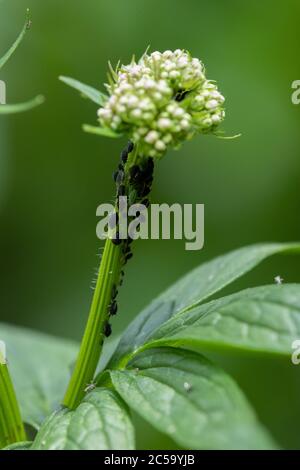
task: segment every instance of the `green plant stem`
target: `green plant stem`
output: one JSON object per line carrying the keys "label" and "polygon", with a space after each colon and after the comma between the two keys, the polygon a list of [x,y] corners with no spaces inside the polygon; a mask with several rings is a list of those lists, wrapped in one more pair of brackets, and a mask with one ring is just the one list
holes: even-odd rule
{"label": "green plant stem", "polygon": [[111,239],[107,239],[105,245],[91,307],[86,327],[75,368],[66,393],[64,398],[63,405],[71,409],[75,409],[77,407],[84,396],[86,387],[93,382],[94,375],[97,367],[103,346],[105,325],[108,319],[108,311],[111,298],[111,294],[113,286],[119,277],[121,261],[121,247],[114,245]]}
{"label": "green plant stem", "polygon": [[[109,319],[110,314],[109,310],[112,299],[113,288],[119,285],[120,277],[120,273],[126,261],[122,249],[125,244],[114,244],[109,237],[105,243],[95,290],[87,323],[76,364],[62,404],[70,409],[75,409],[79,404],[83,398],[89,385],[93,384],[96,370],[100,358],[105,337],[105,329]],[[136,164],[139,157],[138,152],[138,147],[136,146],[129,156],[124,169],[125,174],[123,184],[125,185],[126,195],[133,194],[135,199],[137,198],[136,193],[131,186],[129,174],[132,166]],[[116,206],[116,210],[118,213],[118,183],[117,185]]]}
{"label": "green plant stem", "polygon": [[8,445],[17,442],[26,441],[27,439],[22,420],[16,396],[9,372],[6,362],[0,358],[0,448],[6,447]]}

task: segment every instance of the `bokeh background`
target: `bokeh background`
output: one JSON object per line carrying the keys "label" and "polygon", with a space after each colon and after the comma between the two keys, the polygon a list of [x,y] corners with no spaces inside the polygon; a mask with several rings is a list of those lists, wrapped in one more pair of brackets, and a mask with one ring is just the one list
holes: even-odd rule
{"label": "bokeh background", "polygon": [[[228,134],[242,133],[242,137],[234,141],[226,141],[207,136],[195,139],[177,152],[171,152],[156,168],[153,202],[205,203],[205,248],[198,252],[184,251],[184,241],[137,241],[134,259],[128,266],[125,282],[120,295],[120,313],[114,321],[113,328],[115,338],[134,316],[156,295],[181,275],[205,260],[240,246],[261,241],[287,241],[300,239],[299,198],[300,163],[300,107],[291,104],[291,82],[300,78],[299,37],[300,4],[298,0],[275,1],[201,0],[125,0],[76,2],[70,0],[1,0],[0,5],[0,54],[13,42],[21,27],[27,6],[31,9],[33,25],[21,47],[0,74],[7,84],[8,102],[22,101],[42,92],[46,97],[46,104],[31,112],[0,119],[0,320],[79,340],[86,320],[92,293],[90,287],[98,261],[97,254],[101,245],[95,234],[97,205],[111,200],[113,189],[112,176],[123,142],[83,134],[81,123],[96,123],[96,107],[58,81],[59,74],[72,76],[99,88],[106,79],[107,62],[128,62],[134,52],[138,57],[150,43],[152,50],[186,48],[205,63],[209,78],[216,79],[226,99],[227,116],[224,127]],[[254,405],[260,418],[284,447],[300,447],[299,427],[300,415],[300,368],[284,361],[244,357],[214,357],[237,379]],[[295,257],[277,257],[267,262],[226,291],[273,281],[274,276],[279,274],[287,281],[300,281],[299,260]],[[139,448],[171,448],[176,445],[137,418]]]}

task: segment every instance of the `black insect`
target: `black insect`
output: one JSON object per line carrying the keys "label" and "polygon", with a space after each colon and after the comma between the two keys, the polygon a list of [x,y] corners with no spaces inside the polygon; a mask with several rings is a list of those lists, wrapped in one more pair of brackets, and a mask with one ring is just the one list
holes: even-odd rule
{"label": "black insect", "polygon": [[150,203],[149,199],[145,198],[147,199],[143,199],[141,202],[141,204],[143,204],[147,209],[149,207]]}
{"label": "black insect", "polygon": [[175,96],[175,101],[179,102],[183,101],[186,96],[189,92],[188,90],[181,89],[179,90],[178,91]]}
{"label": "black insect", "polygon": [[127,152],[130,153],[133,151],[134,147],[134,145],[132,141],[129,141],[128,144],[127,148]]}
{"label": "black insect", "polygon": [[142,174],[142,172],[139,166],[137,165],[133,165],[130,169],[130,181],[133,183],[137,183],[141,180]]}
{"label": "black insect", "polygon": [[139,195],[140,197],[144,197],[146,196],[150,193],[151,189],[151,187],[147,185],[144,185],[142,189],[141,187],[141,192],[140,190]]}
{"label": "black insect", "polygon": [[106,337],[109,337],[110,336],[112,332],[112,328],[110,324],[110,323],[107,322],[105,326],[104,333]]}
{"label": "black insect", "polygon": [[109,308],[109,312],[111,316],[116,315],[118,308],[117,302],[115,300],[110,304]]}
{"label": "black insect", "polygon": [[127,162],[128,158],[128,148],[127,150],[123,150],[121,153],[121,162],[125,164]]}
{"label": "black insect", "polygon": [[126,191],[125,187],[124,185],[120,185],[118,189],[118,196],[124,196]]}
{"label": "black insect", "polygon": [[149,157],[144,168],[144,172],[145,176],[149,176],[153,174],[154,167],[154,163],[153,158]]}
{"label": "black insect", "polygon": [[128,252],[130,253],[126,254],[125,258],[125,262],[126,262],[130,259],[132,258],[133,254],[132,252]]}
{"label": "black insect", "polygon": [[118,291],[116,286],[115,283],[112,287],[112,292],[111,296],[113,300],[117,297]]}
{"label": "black insect", "polygon": [[131,250],[130,246],[128,244],[124,246],[122,252],[123,250],[123,254],[126,254],[130,252]]}
{"label": "black insect", "polygon": [[117,246],[121,244],[122,242],[122,240],[120,238],[119,232],[116,232],[115,236],[111,239],[113,244]]}

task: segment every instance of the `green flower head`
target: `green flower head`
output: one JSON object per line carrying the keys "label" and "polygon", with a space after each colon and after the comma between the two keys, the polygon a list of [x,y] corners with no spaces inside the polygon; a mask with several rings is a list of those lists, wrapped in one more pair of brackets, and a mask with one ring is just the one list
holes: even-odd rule
{"label": "green flower head", "polygon": [[164,155],[168,147],[178,148],[181,143],[197,134],[213,133],[224,118],[225,113],[223,108],[224,98],[218,90],[215,84],[206,79],[204,67],[198,58],[193,58],[187,51],[177,49],[173,52],[168,50],[162,53],[157,51],[150,54],[144,54],[138,62],[133,59],[129,65],[118,66],[115,72],[111,70],[110,83],[106,86],[110,96],[104,104],[98,111],[98,115],[101,126],[121,134],[127,134],[132,141],[138,145],[141,154],[159,158]]}

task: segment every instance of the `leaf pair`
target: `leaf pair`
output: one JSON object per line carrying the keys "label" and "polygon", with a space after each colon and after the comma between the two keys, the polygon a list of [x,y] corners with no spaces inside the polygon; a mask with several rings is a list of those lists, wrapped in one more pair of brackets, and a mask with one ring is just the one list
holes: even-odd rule
{"label": "leaf pair", "polygon": [[[104,106],[108,98],[108,96],[98,90],[75,79],[68,77],[64,76],[60,76],[59,79],[66,84],[72,88],[80,92],[83,97],[89,99],[101,107]],[[84,124],[82,129],[86,132],[93,134],[111,138],[118,138],[122,135],[117,133],[112,130],[113,129],[103,127]]]}
{"label": "leaf pair", "polygon": [[[225,350],[229,349],[289,356],[292,342],[300,335],[300,285],[276,285],[253,288],[206,303],[208,298],[273,254],[299,252],[300,244],[261,244],[240,249],[202,265],[177,282],[141,313],[126,330],[107,368],[98,378],[99,388],[88,393],[76,411],[59,410],[43,424],[33,444],[33,448],[68,449],[91,448],[100,449],[133,448],[133,430],[125,403],[160,431],[172,437],[180,446],[188,448],[245,449],[267,449],[277,447],[268,433],[258,421],[244,394],[230,377],[200,354],[203,349]],[[18,333],[15,328],[0,327],[0,337],[6,341],[14,378],[25,420],[36,426],[57,406],[64,390],[68,366],[75,355],[75,346],[62,341],[24,332]],[[27,357],[25,351],[31,351]]]}
{"label": "leaf pair", "polygon": [[[4,104],[0,105],[0,114],[9,114],[21,112],[29,110],[43,103],[44,101],[44,97],[40,95],[29,101],[23,103],[17,104]],[[27,31],[30,27],[30,21],[29,10],[27,10],[27,15],[25,23],[19,35],[13,44],[0,60],[0,71],[2,67],[3,67],[13,54],[22,41]]]}

